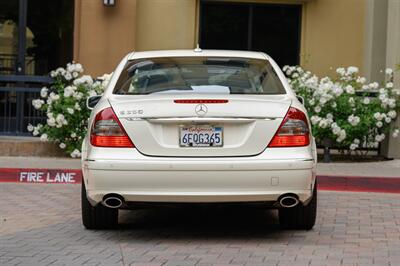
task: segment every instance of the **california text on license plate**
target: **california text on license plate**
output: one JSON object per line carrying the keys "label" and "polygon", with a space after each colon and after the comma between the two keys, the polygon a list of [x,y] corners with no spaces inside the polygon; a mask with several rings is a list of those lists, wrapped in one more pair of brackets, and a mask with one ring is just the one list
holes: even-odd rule
{"label": "california text on license plate", "polygon": [[223,127],[217,127],[206,125],[195,125],[193,126],[185,126],[180,128],[180,146],[183,147],[222,147],[223,143]]}

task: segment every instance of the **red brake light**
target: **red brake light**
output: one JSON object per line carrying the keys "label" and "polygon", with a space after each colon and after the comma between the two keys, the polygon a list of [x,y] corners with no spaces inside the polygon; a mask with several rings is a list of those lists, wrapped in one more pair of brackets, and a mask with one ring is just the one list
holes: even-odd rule
{"label": "red brake light", "polygon": [[306,115],[301,111],[295,108],[291,107],[287,113],[274,137],[269,144],[268,147],[293,147],[308,146],[310,142],[309,130]]}
{"label": "red brake light", "polygon": [[215,104],[228,103],[228,100],[222,99],[184,99],[180,100],[174,100],[174,103],[183,104]]}
{"label": "red brake light", "polygon": [[96,116],[91,129],[90,141],[93,146],[102,147],[126,147],[133,148],[134,146],[132,142],[129,138],[115,114],[112,108],[110,107],[99,112]]}

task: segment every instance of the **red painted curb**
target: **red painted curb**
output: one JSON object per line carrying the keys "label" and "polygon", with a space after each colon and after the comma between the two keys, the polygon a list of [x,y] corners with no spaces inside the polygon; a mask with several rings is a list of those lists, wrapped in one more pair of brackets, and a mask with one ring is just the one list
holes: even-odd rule
{"label": "red painted curb", "polygon": [[[378,177],[343,176],[338,176],[318,175],[318,189],[321,190],[342,191],[365,192],[394,193],[400,193],[400,177],[396,178]],[[56,169],[34,168],[0,168],[0,182],[23,183],[62,184],[80,184],[82,180],[82,172],[78,169]]]}
{"label": "red painted curb", "polygon": [[80,169],[56,169],[34,168],[0,168],[0,182],[26,183],[53,183],[64,184],[80,184],[82,179],[82,173]]}
{"label": "red painted curb", "polygon": [[400,177],[371,177],[349,176],[336,176],[318,175],[318,188],[322,190],[344,191],[365,192],[395,193],[400,193]]}

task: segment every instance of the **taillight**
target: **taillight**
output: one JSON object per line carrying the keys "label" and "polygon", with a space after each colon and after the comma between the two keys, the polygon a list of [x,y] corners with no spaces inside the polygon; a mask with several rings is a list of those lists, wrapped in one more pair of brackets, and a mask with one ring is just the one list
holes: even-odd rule
{"label": "taillight", "polygon": [[278,130],[273,138],[267,147],[291,147],[308,146],[310,142],[309,130],[306,115],[301,111],[295,108],[291,107],[287,113]]}
{"label": "taillight", "polygon": [[90,141],[93,146],[102,147],[127,147],[131,148],[135,146],[129,138],[119,121],[111,107],[109,107],[99,112],[96,116],[91,129]]}

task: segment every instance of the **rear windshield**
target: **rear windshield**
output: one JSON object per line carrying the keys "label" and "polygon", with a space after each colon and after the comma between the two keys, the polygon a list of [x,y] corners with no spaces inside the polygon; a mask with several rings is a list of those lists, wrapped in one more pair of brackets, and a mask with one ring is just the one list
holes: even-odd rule
{"label": "rear windshield", "polygon": [[164,57],[160,58],[142,59],[129,61],[124,68],[118,80],[114,90],[114,94],[130,95],[159,94],[163,93],[180,94],[184,93],[189,94],[193,93],[202,94],[285,94],[285,90],[273,68],[267,60],[241,58],[219,57]]}

